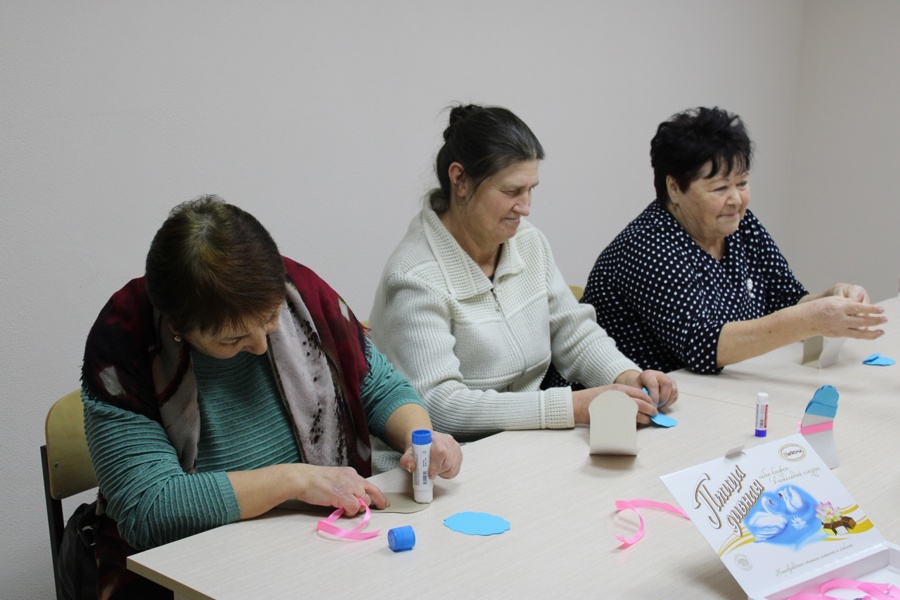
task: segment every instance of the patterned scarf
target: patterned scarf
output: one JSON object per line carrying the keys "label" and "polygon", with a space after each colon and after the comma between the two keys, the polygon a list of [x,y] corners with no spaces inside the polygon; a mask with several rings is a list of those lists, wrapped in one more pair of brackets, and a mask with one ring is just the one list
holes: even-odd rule
{"label": "patterned scarf", "polygon": [[[269,354],[284,401],[293,422],[302,458],[310,465],[351,466],[364,477],[371,475],[371,455],[367,422],[360,397],[360,385],[367,372],[365,330],[339,296],[311,270],[284,257],[288,283],[278,327],[269,338]],[[151,306],[143,278],[136,278],[112,296],[99,315],[87,339],[82,374],[82,384],[89,397],[147,417],[163,425],[186,473],[195,472],[200,426],[197,388],[188,345],[174,342],[164,317]]]}

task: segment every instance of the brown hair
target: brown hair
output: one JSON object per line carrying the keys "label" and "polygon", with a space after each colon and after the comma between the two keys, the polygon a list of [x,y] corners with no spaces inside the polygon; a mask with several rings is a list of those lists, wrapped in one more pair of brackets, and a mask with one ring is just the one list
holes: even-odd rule
{"label": "brown hair", "polygon": [[203,333],[216,333],[226,327],[241,327],[251,320],[266,321],[285,295],[285,269],[278,248],[269,233],[252,215],[214,195],[206,195],[176,206],[155,235],[146,259],[146,283],[151,303],[165,315],[176,331],[183,333],[197,330]]}
{"label": "brown hair", "polygon": [[441,214],[450,209],[451,197],[451,184],[448,171],[451,163],[456,162],[462,164],[465,174],[473,181],[473,191],[477,189],[483,181],[514,163],[544,158],[544,151],[536,136],[522,120],[504,107],[483,107],[475,105],[458,105],[451,108],[448,125],[443,134],[444,142],[435,159],[435,171],[440,185],[429,193],[429,204],[436,213]]}

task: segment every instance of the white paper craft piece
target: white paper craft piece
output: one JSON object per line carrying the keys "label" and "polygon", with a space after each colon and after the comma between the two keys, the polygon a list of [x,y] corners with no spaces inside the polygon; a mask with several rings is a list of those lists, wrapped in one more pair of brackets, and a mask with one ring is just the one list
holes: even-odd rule
{"label": "white paper craft piece", "polygon": [[[828,429],[812,433],[805,433],[804,437],[831,470],[839,466],[839,462],[833,429]],[[801,429],[826,423],[832,422],[833,419],[816,415],[806,414],[801,423]]]}
{"label": "white paper craft piece", "polygon": [[815,392],[813,398],[808,404],[803,418],[800,425],[800,430],[809,443],[831,470],[839,466],[839,461],[833,429],[833,422],[836,416],[839,394],[833,386],[824,386]]}
{"label": "white paper craft piece", "polygon": [[638,455],[636,424],[637,405],[634,400],[621,391],[609,390],[598,395],[589,405],[590,421],[590,454]]}
{"label": "white paper craft piece", "polygon": [[844,342],[845,338],[826,338],[822,336],[814,336],[804,341],[804,348],[803,352],[802,365],[817,368],[826,368],[838,362],[840,350]]}

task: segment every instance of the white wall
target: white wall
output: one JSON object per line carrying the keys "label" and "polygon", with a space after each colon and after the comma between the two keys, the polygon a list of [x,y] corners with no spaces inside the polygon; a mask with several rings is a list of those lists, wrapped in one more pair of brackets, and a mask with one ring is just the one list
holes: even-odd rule
{"label": "white wall", "polygon": [[[890,261],[871,260],[896,222],[881,211],[896,210],[887,190],[897,152],[897,123],[886,123],[888,106],[897,106],[897,3],[689,0],[561,2],[510,0],[443,3],[391,0],[375,2],[59,2],[6,0],[0,7],[0,375],[5,413],[0,425],[2,456],[0,575],[4,598],[48,598],[53,593],[38,458],[44,415],[54,399],[77,387],[83,337],[106,298],[130,278],[140,274],[149,240],[174,203],[213,191],[254,213],[272,232],[284,253],[310,265],[343,294],[362,319],[366,318],[381,267],[432,183],[431,162],[448,115],[442,109],[456,101],[507,105],[529,123],[547,150],[531,219],[548,234],[567,280],[583,284],[597,253],[653,196],[648,143],[661,119],[692,105],[719,105],[743,115],[757,144],[753,207],[786,249],[801,276],[819,285],[860,273],[877,298],[891,293],[898,270],[895,237]],[[810,212],[818,229],[840,234],[841,244],[820,245],[821,262],[805,257]],[[851,142],[824,145],[823,134]]]}
{"label": "white wall", "polygon": [[900,3],[895,0],[856,2],[829,0],[808,2],[804,22],[800,94],[794,117],[797,131],[790,190],[781,200],[790,205],[786,233],[778,239],[797,274],[809,287],[823,288],[838,280],[859,282],[866,286],[874,301],[897,295],[900,270],[900,203],[896,178],[900,168],[900,42],[896,33],[900,22]]}

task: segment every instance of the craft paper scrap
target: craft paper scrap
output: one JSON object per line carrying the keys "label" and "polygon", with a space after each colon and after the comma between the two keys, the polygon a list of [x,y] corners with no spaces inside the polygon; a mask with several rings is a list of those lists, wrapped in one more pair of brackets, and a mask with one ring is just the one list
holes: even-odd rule
{"label": "craft paper scrap", "polygon": [[797,434],[748,449],[732,458],[723,457],[662,477],[664,483],[747,594],[752,597],[768,597],[766,593],[806,579],[813,573],[884,541],[860,506],[850,495],[804,437]]}
{"label": "craft paper scrap", "polygon": [[652,424],[661,427],[668,428],[673,427],[678,424],[676,420],[666,415],[659,411],[656,415],[650,418]]}
{"label": "craft paper scrap", "polygon": [[511,526],[509,522],[500,517],[486,513],[476,512],[462,512],[454,515],[444,520],[444,525],[454,531],[470,535],[478,535],[485,536],[501,534],[509,530]]}
{"label": "craft paper scrap", "polygon": [[343,508],[336,509],[327,519],[318,521],[317,526],[317,530],[346,540],[355,541],[367,540],[377,536],[381,530],[369,531],[370,532],[363,531],[369,522],[371,515],[370,509],[362,498],[357,498],[358,502],[364,509],[363,517],[359,524],[350,529],[345,529],[334,524],[345,512]]}
{"label": "craft paper scrap", "polygon": [[[651,418],[651,423],[661,427],[667,427],[665,428],[673,427],[678,424],[676,420],[663,414],[658,412],[657,416]],[[657,407],[658,410],[662,409],[668,402],[667,400],[659,403]],[[650,394],[646,387],[643,387],[642,390],[645,394],[650,395]]]}
{"label": "craft paper scrap", "polygon": [[804,341],[803,356],[801,363],[802,365],[816,368],[826,368],[838,362],[839,354],[845,338],[825,338],[822,336],[814,336]]}
{"label": "craft paper scrap", "polygon": [[833,429],[833,423],[836,416],[839,394],[833,386],[827,385],[817,390],[808,404],[800,426],[800,431],[829,468],[833,469],[839,465],[839,461]]}
{"label": "craft paper scrap", "polygon": [[689,520],[688,515],[680,508],[671,505],[671,504],[642,499],[634,499],[632,500],[620,500],[615,503],[616,511],[631,510],[636,514],[639,520],[638,530],[633,537],[627,539],[622,536],[617,535],[616,538],[621,544],[620,548],[625,549],[635,544],[642,539],[645,529],[643,517],[638,508],[651,508],[665,511]]}
{"label": "craft paper scrap", "polygon": [[863,360],[863,364],[874,366],[889,366],[895,364],[895,360],[881,355],[878,353],[874,353]]}
{"label": "craft paper scrap", "polygon": [[833,386],[825,385],[817,390],[808,404],[805,413],[831,418],[835,418],[836,414],[839,397],[837,390]]}
{"label": "craft paper scrap", "polygon": [[609,390],[598,395],[590,404],[589,411],[591,419],[590,428],[590,454],[638,455],[636,423],[637,406],[634,400],[624,393],[617,390]]}

